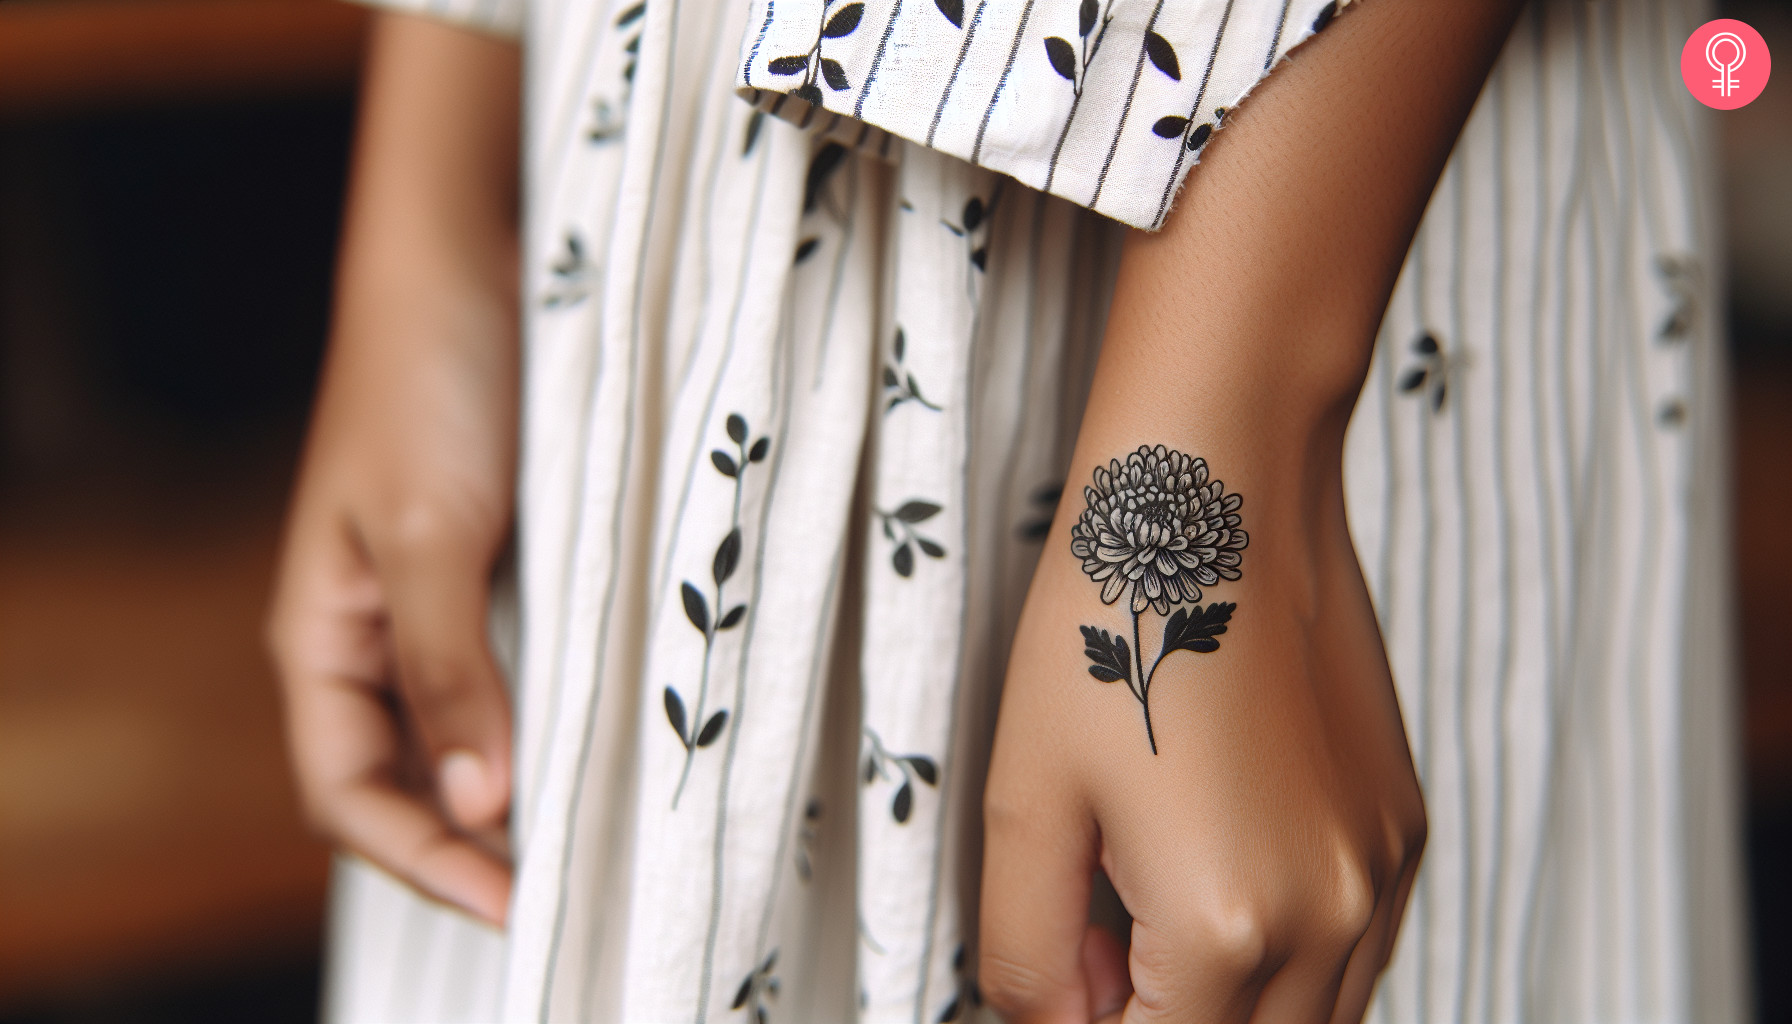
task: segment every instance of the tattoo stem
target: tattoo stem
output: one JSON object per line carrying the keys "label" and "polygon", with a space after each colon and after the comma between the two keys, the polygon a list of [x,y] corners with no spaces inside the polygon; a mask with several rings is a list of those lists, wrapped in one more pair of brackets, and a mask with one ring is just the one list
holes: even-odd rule
{"label": "tattoo stem", "polygon": [[[1149,686],[1150,680],[1143,670],[1139,625],[1140,613],[1135,610],[1132,614],[1133,624],[1133,651],[1139,685],[1139,698],[1142,705],[1149,743],[1153,754],[1157,754],[1149,704]],[[1156,662],[1151,673],[1155,672]]]}

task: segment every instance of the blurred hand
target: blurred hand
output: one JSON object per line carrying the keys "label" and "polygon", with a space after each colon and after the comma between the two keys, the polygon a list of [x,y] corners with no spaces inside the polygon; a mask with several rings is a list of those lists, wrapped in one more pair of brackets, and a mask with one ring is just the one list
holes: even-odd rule
{"label": "blurred hand", "polygon": [[290,746],[305,810],[321,833],[432,895],[501,926],[511,883],[504,836],[511,791],[511,717],[507,693],[486,637],[491,572],[511,533],[518,403],[514,204],[516,52],[510,44],[405,15],[382,16],[372,46],[329,355],[285,538],[268,631],[284,694]]}

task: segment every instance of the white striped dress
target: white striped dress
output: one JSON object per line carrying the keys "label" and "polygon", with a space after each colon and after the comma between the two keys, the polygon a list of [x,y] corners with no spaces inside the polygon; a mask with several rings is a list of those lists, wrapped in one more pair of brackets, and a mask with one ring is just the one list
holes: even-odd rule
{"label": "white striped dress", "polygon": [[[368,867],[344,862],[335,905],[327,1014],[335,1021],[914,1022],[973,1019],[979,800],[1004,652],[1066,468],[1126,225],[1156,227],[1212,131],[1266,70],[1337,11],[1318,0],[399,0],[395,5],[522,37],[526,47],[526,357],[517,669],[516,897],[504,937],[421,901]],[[1394,294],[1346,446],[1350,520],[1382,625],[1431,815],[1430,843],[1399,947],[1370,1014],[1373,1021],[1719,1022],[1744,1020],[1729,622],[1719,282],[1707,125],[1673,75],[1682,41],[1703,17],[1698,0],[1538,0],[1519,22],[1450,160]]]}

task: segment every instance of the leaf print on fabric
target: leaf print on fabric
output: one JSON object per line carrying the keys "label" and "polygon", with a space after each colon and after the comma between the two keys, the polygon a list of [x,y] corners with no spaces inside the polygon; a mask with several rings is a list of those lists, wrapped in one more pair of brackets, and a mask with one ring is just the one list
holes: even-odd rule
{"label": "leaf print on fabric", "polygon": [[1318,32],[1324,29],[1336,15],[1338,7],[1336,0],[1329,0],[1318,13],[1312,24],[1312,31]]}
{"label": "leaf print on fabric", "polygon": [[982,997],[969,962],[965,945],[961,942],[955,949],[952,962],[956,985],[953,996],[935,1018],[936,1024],[951,1024],[963,1017],[968,1009],[973,1009],[982,1005]]}
{"label": "leaf print on fabric", "polygon": [[825,40],[847,37],[857,29],[863,17],[865,6],[860,0],[854,0],[829,13],[836,0],[822,0],[821,14],[814,43],[806,53],[785,55],[771,59],[767,64],[767,71],[774,76],[802,76],[802,81],[789,93],[818,106],[823,105],[823,95],[817,83],[819,79],[834,91],[847,91],[853,87],[844,67],[840,62],[824,55],[822,51]]}
{"label": "leaf print on fabric", "polygon": [[1004,179],[998,178],[993,187],[988,202],[975,195],[967,199],[958,222],[942,217],[940,223],[951,233],[965,241],[968,259],[979,272],[987,272],[988,254],[988,245],[994,213],[1002,194]]}
{"label": "leaf print on fabric", "polygon": [[730,1011],[747,1011],[749,1020],[756,1024],[768,1024],[769,1016],[765,1000],[775,999],[779,992],[779,980],[774,972],[779,950],[773,949],[762,963],[743,979],[730,1005]]}
{"label": "leaf print on fabric", "polygon": [[1691,336],[1697,315],[1700,277],[1698,261],[1693,256],[1663,254],[1656,257],[1655,268],[1672,300],[1672,306],[1657,332],[1657,339],[1670,343],[1683,341]]}
{"label": "leaf print on fabric", "polygon": [[1429,406],[1434,414],[1441,413],[1446,403],[1450,380],[1460,371],[1459,360],[1446,354],[1432,331],[1424,331],[1413,343],[1412,350],[1420,359],[1419,365],[1408,369],[1399,380],[1399,389],[1403,394],[1427,393]]}
{"label": "leaf print on fabric", "polygon": [[733,482],[731,526],[712,554],[709,574],[714,586],[714,607],[700,587],[688,580],[680,582],[680,597],[687,620],[702,636],[704,644],[696,704],[688,713],[682,694],[672,686],[664,687],[663,702],[667,720],[685,750],[685,760],[672,800],[672,810],[676,810],[698,752],[719,740],[729,720],[728,708],[706,713],[712,648],[719,633],[738,627],[747,613],[746,603],[726,604],[726,586],[741,564],[742,547],[741,508],[743,480],[750,466],[764,461],[770,450],[770,437],[761,436],[749,444],[750,428],[744,416],[734,412],[725,419],[725,431],[734,448],[733,453],[718,447],[710,452],[711,467]]}
{"label": "leaf print on fabric", "polygon": [[849,155],[847,149],[839,143],[830,141],[819,147],[811,159],[805,174],[803,214],[811,213],[824,206],[839,219],[843,215],[833,204],[829,185]]}
{"label": "leaf print on fabric", "polygon": [[[1092,581],[1102,584],[1100,601],[1110,605],[1129,595],[1132,640],[1094,625],[1079,626],[1089,675],[1103,684],[1123,682],[1142,709],[1152,754],[1158,753],[1149,701],[1151,684],[1162,661],[1174,652],[1214,653],[1237,605],[1226,602],[1200,606],[1204,588],[1241,578],[1242,553],[1249,541],[1242,525],[1240,494],[1227,494],[1220,480],[1210,479],[1206,461],[1160,445],[1142,447],[1093,471],[1093,485],[1084,488],[1086,506],[1072,529],[1071,551]],[[1149,669],[1144,665],[1139,621],[1147,608],[1166,618],[1160,650]]]}
{"label": "leaf print on fabric", "polygon": [[807,883],[813,880],[816,849],[820,835],[820,827],[825,808],[819,799],[810,798],[805,806],[803,821],[798,830],[795,857],[795,867],[800,880]]}
{"label": "leaf print on fabric", "polygon": [[564,234],[561,253],[549,265],[551,281],[541,300],[543,308],[552,309],[568,307],[581,303],[589,296],[595,276],[594,271],[588,260],[581,235],[574,229],[568,229]]}
{"label": "leaf print on fabric", "polygon": [[892,360],[884,365],[882,376],[882,383],[887,399],[884,411],[886,415],[903,403],[912,401],[927,409],[937,412],[942,411],[942,407],[928,400],[923,394],[914,374],[905,366],[906,339],[904,330],[898,325],[892,345]]}
{"label": "leaf print on fabric", "polygon": [[861,764],[861,781],[868,786],[880,780],[899,783],[890,803],[891,817],[899,824],[905,824],[912,815],[916,793],[914,783],[918,781],[928,787],[937,787],[939,779],[938,766],[932,758],[918,754],[891,754],[875,731],[867,726],[863,731],[868,746]]}
{"label": "leaf print on fabric", "polygon": [[940,506],[928,501],[911,499],[892,512],[874,508],[873,513],[880,518],[883,535],[895,545],[891,557],[892,566],[899,575],[906,578],[913,575],[915,564],[914,548],[918,547],[928,557],[939,559],[946,555],[946,550],[936,541],[917,532],[913,527],[930,519],[942,510]]}
{"label": "leaf print on fabric", "polygon": [[1070,83],[1073,91],[1072,102],[1052,153],[1045,180],[1040,187],[1042,191],[1050,191],[1058,161],[1079,108],[1089,67],[1099,52],[1113,17],[1111,0],[1104,10],[1096,0],[1080,0],[1077,11],[1078,46],[1059,36],[1047,36],[1043,41],[1047,62],[1059,76]]}
{"label": "leaf print on fabric", "polygon": [[964,25],[964,7],[963,0],[935,0],[936,6],[940,12],[955,28],[962,29]]}
{"label": "leaf print on fabric", "polygon": [[1020,539],[1028,541],[1041,541],[1048,535],[1055,512],[1063,491],[1063,482],[1051,481],[1036,488],[1028,497],[1027,501],[1032,510],[1031,517],[1017,527],[1016,532]]}
{"label": "leaf print on fabric", "polygon": [[766,114],[763,110],[755,108],[749,117],[745,129],[741,152],[742,158],[751,154],[762,130]]}

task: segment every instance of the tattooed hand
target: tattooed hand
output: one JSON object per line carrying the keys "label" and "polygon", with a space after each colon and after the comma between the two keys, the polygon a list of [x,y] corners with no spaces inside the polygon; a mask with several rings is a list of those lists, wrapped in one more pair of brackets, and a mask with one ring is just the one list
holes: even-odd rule
{"label": "tattooed hand", "polygon": [[[1227,116],[1161,234],[1129,236],[1069,477],[1075,481],[1050,530],[1012,646],[986,793],[978,982],[989,1003],[1017,1024],[1125,1022],[1358,1022],[1391,951],[1425,838],[1424,810],[1377,624],[1345,519],[1342,439],[1395,278],[1443,163],[1519,6],[1515,0],[1442,5],[1354,5]],[[1093,874],[1103,870],[1132,920],[1127,944],[1089,924]]]}

